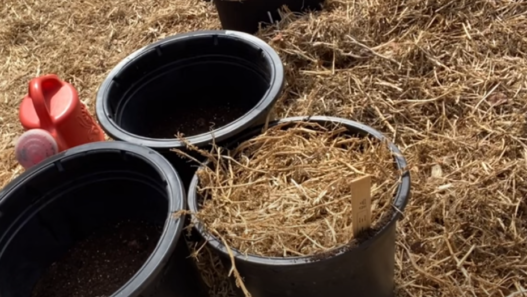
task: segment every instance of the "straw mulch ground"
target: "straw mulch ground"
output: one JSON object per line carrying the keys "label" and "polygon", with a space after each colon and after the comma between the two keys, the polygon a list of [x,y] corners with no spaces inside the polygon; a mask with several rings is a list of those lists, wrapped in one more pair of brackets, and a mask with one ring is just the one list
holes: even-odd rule
{"label": "straw mulch ground", "polygon": [[[288,78],[286,93],[279,103],[278,115],[322,114],[352,118],[377,128],[395,141],[412,164],[413,198],[399,227],[396,257],[398,296],[521,296],[527,285],[527,150],[526,143],[527,81],[527,2],[520,0],[329,0],[328,10],[320,15],[293,18],[258,35],[271,43],[284,60]],[[196,29],[220,28],[214,8],[207,3],[196,0],[107,1],[99,0],[71,1],[32,1],[4,0],[0,8],[0,109],[2,159],[1,183],[3,186],[22,171],[13,161],[13,140],[21,130],[17,120],[17,107],[26,89],[28,80],[35,75],[53,72],[76,85],[84,102],[93,108],[96,89],[110,69],[130,52],[164,36]]]}

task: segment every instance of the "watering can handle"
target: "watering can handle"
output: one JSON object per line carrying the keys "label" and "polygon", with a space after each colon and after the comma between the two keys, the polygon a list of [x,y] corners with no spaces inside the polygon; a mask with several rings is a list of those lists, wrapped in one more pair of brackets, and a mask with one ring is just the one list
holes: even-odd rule
{"label": "watering can handle", "polygon": [[32,100],[35,111],[40,121],[40,125],[42,129],[46,129],[51,128],[53,124],[50,115],[48,106],[43,91],[43,84],[50,80],[58,80],[52,75],[34,78],[30,81],[28,94]]}

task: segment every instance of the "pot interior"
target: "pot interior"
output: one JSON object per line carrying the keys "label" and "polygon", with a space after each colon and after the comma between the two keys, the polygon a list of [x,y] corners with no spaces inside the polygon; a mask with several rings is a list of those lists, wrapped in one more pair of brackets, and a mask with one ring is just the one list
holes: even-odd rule
{"label": "pot interior", "polygon": [[133,60],[117,73],[106,94],[111,117],[120,128],[132,134],[153,139],[174,139],[176,134],[180,132],[187,136],[199,135],[220,128],[241,117],[257,105],[264,97],[269,88],[272,72],[270,61],[264,56],[259,48],[238,38],[226,35],[203,36],[199,35],[171,41],[157,47],[146,50]]}
{"label": "pot interior", "polygon": [[[156,224],[160,234],[169,211],[169,204],[165,187],[161,176],[148,162],[138,156],[114,151],[105,151],[67,157],[59,163],[50,164],[41,171],[33,175],[17,188],[0,203],[0,232],[3,236],[0,240],[0,288],[0,297],[29,297],[40,278],[54,262],[61,260],[74,244],[95,232],[117,223],[127,221]],[[79,261],[79,271],[90,263]],[[99,253],[105,253],[105,246],[100,246]],[[149,239],[156,241],[152,244],[157,245],[158,237]]]}

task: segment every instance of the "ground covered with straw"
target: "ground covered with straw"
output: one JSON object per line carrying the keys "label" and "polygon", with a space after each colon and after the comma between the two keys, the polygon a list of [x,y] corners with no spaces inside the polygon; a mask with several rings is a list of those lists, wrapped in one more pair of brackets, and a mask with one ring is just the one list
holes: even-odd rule
{"label": "ground covered with straw", "polygon": [[[396,259],[397,296],[521,296],[527,286],[527,149],[526,145],[527,81],[527,2],[520,0],[328,0],[326,12],[302,16],[288,16],[285,21],[257,34],[275,48],[284,61],[287,74],[287,85],[276,112],[277,116],[308,115],[330,115],[354,119],[382,131],[399,146],[411,165],[412,199],[398,228]],[[96,90],[110,69],[132,51],[165,36],[197,29],[215,29],[220,27],[214,7],[205,1],[193,0],[106,1],[100,0],[69,1],[59,0],[37,1],[4,0],[0,8],[0,83],[1,163],[0,181],[3,186],[23,171],[14,161],[13,142],[22,129],[16,118],[18,105],[26,90],[28,80],[35,75],[53,72],[76,85],[84,102],[93,110]],[[211,278],[215,275],[205,260],[218,261],[205,255],[201,263]],[[215,287],[216,296],[227,296],[227,288]]]}
{"label": "ground covered with straw", "polygon": [[393,215],[392,205],[400,175],[394,164],[394,158],[387,144],[375,139],[348,134],[346,127],[326,127],[317,123],[298,123],[291,127],[282,124],[268,129],[264,133],[246,141],[226,153],[214,154],[209,166],[198,170],[199,182],[198,193],[204,200],[196,216],[210,233],[226,241],[228,248],[233,248],[242,253],[267,257],[298,257],[313,256],[332,252],[336,249],[348,247],[355,243],[353,225],[351,180],[369,175],[372,180],[371,201],[372,231],[381,228]]}

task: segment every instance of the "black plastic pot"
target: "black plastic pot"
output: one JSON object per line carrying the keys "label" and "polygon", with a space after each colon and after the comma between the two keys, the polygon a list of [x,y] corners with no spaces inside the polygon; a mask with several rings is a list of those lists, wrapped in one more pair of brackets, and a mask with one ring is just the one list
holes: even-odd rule
{"label": "black plastic pot", "polygon": [[117,297],[140,296],[163,297],[176,296],[181,297],[208,296],[208,291],[201,279],[192,260],[188,258],[189,251],[182,234],[185,220],[173,217],[173,213],[186,207],[185,192],[177,173],[161,155],[150,149],[117,141],[88,144],[74,148],[56,155],[25,172],[0,192],[0,297],[29,297],[35,284],[46,269],[63,255],[76,242],[101,227],[124,220],[138,220],[161,224],[164,228],[154,251],[135,275],[112,296]]}
{"label": "black plastic pot", "polygon": [[223,29],[228,30],[234,30],[253,34],[257,32],[260,24],[265,25],[274,23],[281,20],[279,10],[285,5],[293,12],[302,12],[308,10],[320,10],[324,0],[214,0]]}
{"label": "black plastic pot", "polygon": [[224,125],[213,130],[196,135],[185,135],[189,142],[199,147],[210,145],[214,141],[220,143],[235,136],[247,128],[261,124],[265,121],[281,92],[284,82],[284,72],[282,63],[278,55],[268,44],[254,36],[240,32],[214,31],[200,31],[172,36],[147,46],[131,54],[116,66],[105,79],[97,93],[96,111],[97,117],[104,131],[114,139],[145,146],[158,150],[174,164],[185,185],[189,182],[195,169],[167,150],[171,148],[184,148],[185,144],[175,139],[176,129],[166,131],[166,136],[158,133],[161,128],[168,129],[171,121],[181,121],[198,125],[205,125],[214,120],[196,112],[205,109],[209,111],[224,109],[228,106],[240,115]]}
{"label": "black plastic pot", "polygon": [[[324,296],[339,297],[359,296],[370,297],[382,297],[393,296],[394,284],[395,233],[396,223],[410,198],[410,175],[406,170],[392,204],[400,211],[395,211],[387,223],[372,236],[361,241],[358,245],[351,247],[343,247],[335,251],[329,256],[279,258],[275,257],[264,257],[242,254],[238,251],[234,250],[236,266],[242,277],[248,290],[255,297],[320,297]],[[324,124],[333,123],[338,123],[346,126],[351,134],[384,139],[383,135],[372,128],[356,122],[340,118],[316,116],[318,117],[299,117],[287,118],[277,122],[273,122],[270,127],[280,123],[294,123],[300,121],[310,121]],[[220,240],[205,231],[203,225],[194,221],[198,232],[220,256],[225,262],[227,267],[231,267],[227,250]],[[189,208],[192,212],[198,211],[200,198],[197,193],[198,178],[196,174],[191,183],[188,196]],[[395,166],[401,169],[406,167],[406,162],[398,148],[390,143],[390,148],[395,154]],[[261,129],[254,129],[247,132],[236,141],[227,146],[231,148],[235,147],[241,142],[251,138],[261,133]]]}

